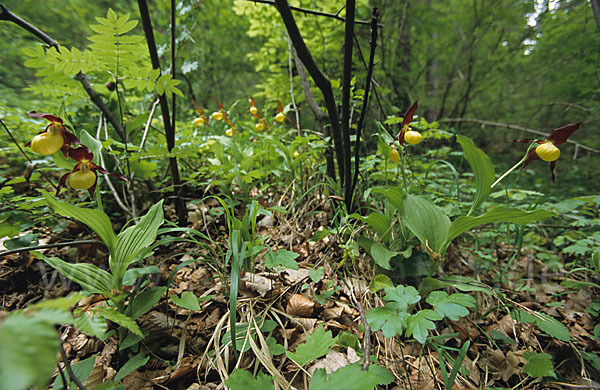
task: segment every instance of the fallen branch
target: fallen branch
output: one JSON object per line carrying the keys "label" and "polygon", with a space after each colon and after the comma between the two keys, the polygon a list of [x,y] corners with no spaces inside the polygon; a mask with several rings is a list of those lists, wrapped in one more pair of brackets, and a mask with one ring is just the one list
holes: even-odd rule
{"label": "fallen branch", "polygon": [[[473,118],[447,118],[445,119],[438,120],[439,123],[460,122],[469,122],[481,124],[483,126],[487,126],[502,127],[521,131],[541,136],[545,138],[549,135],[547,133],[540,131],[506,123],[499,122],[489,121]],[[572,140],[565,141],[574,145],[578,148],[594,153],[600,154],[600,150],[594,149]]]}

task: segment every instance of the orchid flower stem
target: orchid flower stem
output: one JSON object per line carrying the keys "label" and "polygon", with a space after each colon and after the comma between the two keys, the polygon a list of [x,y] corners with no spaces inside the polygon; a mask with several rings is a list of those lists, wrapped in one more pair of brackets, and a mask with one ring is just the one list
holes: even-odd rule
{"label": "orchid flower stem", "polygon": [[493,188],[501,181],[507,176],[521,165],[525,160],[531,149],[537,143],[533,142],[532,142],[526,152],[523,158],[507,171],[502,175],[493,183],[492,182],[491,188]]}
{"label": "orchid flower stem", "polygon": [[103,211],[103,207],[101,199],[101,193],[100,195],[99,185],[96,185],[95,191],[97,206],[98,204],[98,209],[101,211]]}
{"label": "orchid flower stem", "polygon": [[407,181],[405,169],[405,156],[404,151],[401,155],[401,162],[400,167],[402,175],[403,187],[405,193],[407,190]]}

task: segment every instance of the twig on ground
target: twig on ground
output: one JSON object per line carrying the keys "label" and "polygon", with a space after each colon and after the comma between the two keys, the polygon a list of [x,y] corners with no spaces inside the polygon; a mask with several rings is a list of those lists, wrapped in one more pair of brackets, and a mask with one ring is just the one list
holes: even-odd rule
{"label": "twig on ground", "polygon": [[78,245],[85,244],[102,244],[102,242],[97,240],[78,240],[76,241],[72,241],[60,243],[48,244],[29,247],[18,248],[4,251],[0,252],[0,257],[1,257],[15,253],[36,250],[44,249],[55,248],[66,246]]}

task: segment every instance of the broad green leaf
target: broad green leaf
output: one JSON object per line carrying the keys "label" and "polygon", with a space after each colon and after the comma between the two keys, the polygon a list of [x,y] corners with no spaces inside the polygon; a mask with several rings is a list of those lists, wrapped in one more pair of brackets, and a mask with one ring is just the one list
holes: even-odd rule
{"label": "broad green leaf", "polygon": [[381,194],[385,196],[393,207],[400,212],[402,210],[404,194],[400,187],[396,187],[388,186],[389,187],[375,188],[370,192]]}
{"label": "broad green leaf", "polygon": [[522,355],[527,361],[523,367],[524,372],[530,376],[535,378],[542,377],[551,377],[556,378],[556,374],[551,359],[551,355],[544,353],[526,352]]}
{"label": "broad green leaf", "polygon": [[102,147],[102,143],[89,134],[86,130],[81,130],[79,137],[82,144],[88,147],[93,154],[92,162],[100,166],[100,155]]}
{"label": "broad green leaf", "polygon": [[77,313],[74,319],[74,324],[77,329],[82,332],[89,336],[96,337],[103,339],[108,327],[105,319],[93,311],[90,311],[85,312],[81,311]]}
{"label": "broad green leaf", "polygon": [[279,355],[285,353],[285,349],[282,345],[278,344],[275,338],[273,337],[269,337],[265,340],[269,349],[270,355],[271,357]]}
{"label": "broad green leaf", "polygon": [[260,371],[255,379],[249,371],[238,368],[234,370],[230,377],[225,381],[225,385],[231,390],[270,390],[274,389],[273,380],[274,378],[263,373]]}
{"label": "broad green leaf", "polygon": [[535,322],[539,329],[545,332],[550,336],[566,342],[570,341],[571,337],[567,327],[563,324],[550,316],[546,314],[538,312],[533,312],[533,314],[528,313],[519,309],[511,312],[511,316],[516,320],[520,322],[531,323]]}
{"label": "broad green leaf", "polygon": [[126,269],[140,251],[154,243],[156,239],[158,228],[163,222],[164,218],[162,208],[163,201],[161,200],[150,208],[146,215],[144,215],[136,225],[128,228],[120,233],[117,237],[114,256],[111,256],[110,263],[110,267],[117,281],[121,281],[124,275]]}
{"label": "broad green leaf", "polygon": [[395,287],[392,281],[387,275],[383,274],[379,274],[374,277],[369,286],[369,288],[372,292],[376,292],[382,289],[391,288]]}
{"label": "broad green leaf", "polygon": [[[73,323],[73,316],[70,311],[66,309],[54,308],[42,308],[35,311],[35,316],[37,320],[52,324],[58,325],[62,324],[65,325]],[[27,307],[29,311],[32,307]]]}
{"label": "broad green leaf", "polygon": [[527,224],[531,222],[543,220],[553,216],[554,214],[545,210],[525,211],[504,206],[499,206],[488,211],[482,215],[477,217],[461,216],[455,219],[450,226],[448,233],[443,245],[444,252],[452,240],[461,234],[475,227],[489,223],[502,222],[515,223],[521,225]]}
{"label": "broad green leaf", "polygon": [[300,366],[302,367],[318,358],[327,354],[332,346],[336,343],[336,338],[332,338],[332,332],[324,330],[323,325],[319,325],[311,335],[307,336],[305,343],[298,345],[294,354],[286,350],[286,355]]}
{"label": "broad green leaf", "polygon": [[376,212],[372,212],[366,217],[364,217],[359,214],[355,213],[348,216],[350,218],[355,218],[362,221],[366,223],[375,230],[379,237],[385,241],[390,232],[390,225],[391,223],[388,217],[380,213]]}
{"label": "broad green leaf", "polygon": [[375,375],[378,379],[378,385],[386,385],[392,383],[395,379],[394,375],[388,370],[376,364],[371,364],[368,368],[369,373]]}
{"label": "broad green leaf", "polygon": [[46,191],[41,190],[41,192],[51,209],[56,213],[62,216],[72,218],[84,223],[97,233],[108,248],[110,253],[113,253],[117,239],[114,233],[110,219],[105,213],[99,210],[83,208],[71,205],[70,203],[64,202],[57,199]]}
{"label": "broad green leaf", "polygon": [[86,295],[80,292],[75,292],[66,297],[57,298],[53,299],[46,299],[38,302],[34,304],[28,306],[28,309],[32,309],[34,310],[42,308],[52,308],[68,310],[86,296]]}
{"label": "broad green leaf", "polygon": [[[96,355],[92,355],[92,356],[84,360],[72,365],[72,369],[75,376],[82,382],[86,381],[90,375],[94,366],[96,358]],[[65,384],[63,383],[61,375],[58,375],[55,379],[52,389],[55,390],[64,389],[66,388]],[[69,379],[66,380],[68,381],[67,385],[71,385],[71,383],[74,383],[68,372],[65,372],[65,376]],[[75,388],[74,387],[67,387],[68,388]]]}
{"label": "broad green leaf", "polygon": [[408,310],[408,306],[416,303],[420,301],[421,297],[418,292],[414,287],[410,286],[404,286],[400,285],[393,288],[386,288],[385,290],[386,294],[384,299],[389,302],[394,302],[388,305],[400,311],[404,311],[404,312]]}
{"label": "broad green leaf", "polygon": [[373,390],[379,383],[381,378],[369,371],[363,371],[359,363],[355,363],[350,365],[342,367],[330,374],[328,379],[325,369],[318,369],[314,372],[309,385],[309,390],[324,390],[341,389],[364,390]]}
{"label": "broad green leaf", "polygon": [[571,340],[571,337],[568,328],[563,324],[545,313],[535,312],[535,321],[538,328],[546,333],[551,336],[562,341],[567,342]]}
{"label": "broad green leaf", "polygon": [[130,317],[117,311],[115,308],[109,307],[102,307],[94,310],[97,313],[103,317],[123,327],[140,336],[144,336],[140,329],[136,322]]}
{"label": "broad green leaf", "polygon": [[122,283],[124,285],[133,285],[139,276],[144,275],[152,274],[156,274],[160,272],[160,269],[156,266],[151,266],[140,268],[133,268],[127,269],[124,275]]}
{"label": "broad green leaf", "polygon": [[426,341],[428,335],[428,331],[436,328],[434,321],[441,320],[443,317],[438,313],[429,309],[421,310],[407,318],[407,327],[405,335],[408,337],[413,336],[413,338],[423,345]]}
{"label": "broad green leaf", "polygon": [[133,333],[129,333],[125,338],[125,339],[120,342],[119,347],[119,351],[125,350],[141,341],[144,337],[137,335]]}
{"label": "broad green leaf", "polygon": [[482,205],[481,204],[488,198],[491,191],[491,185],[495,178],[495,173],[493,165],[490,159],[481,149],[477,148],[471,139],[465,136],[457,135],[457,140],[461,145],[463,149],[465,158],[467,159],[475,176],[475,180],[476,194],[468,214],[469,215]]}
{"label": "broad green leaf", "polygon": [[374,242],[371,246],[371,250],[370,252],[372,257],[376,264],[383,268],[388,270],[392,270],[392,267],[390,265],[390,260],[400,252],[392,251],[383,246],[379,244]]}
{"label": "broad green leaf", "polygon": [[126,362],[117,373],[113,381],[119,381],[139,368],[143,366],[147,363],[151,356],[145,356],[141,353],[139,353]]}
{"label": "broad green leaf", "polygon": [[407,327],[407,321],[409,314],[405,312],[400,312],[388,306],[381,308],[373,308],[366,314],[366,318],[373,331],[381,330],[384,336],[390,338],[394,337],[397,335],[401,335],[403,330]]}
{"label": "broad green leaf", "polygon": [[161,298],[165,293],[168,287],[163,286],[159,287],[153,287],[144,291],[135,297],[132,302],[131,301],[126,310],[126,314],[134,320],[140,317],[151,309]]}
{"label": "broad green leaf", "polygon": [[445,291],[434,291],[427,297],[426,302],[434,307],[434,311],[440,314],[441,316],[449,318],[451,320],[456,321],[461,317],[467,316],[469,313],[468,307],[475,307],[476,301],[474,297],[466,294],[456,293],[449,296]]}
{"label": "broad green leaf", "polygon": [[186,292],[182,292],[181,297],[174,295],[169,296],[174,304],[182,308],[195,311],[199,311],[201,309],[199,305],[198,299],[193,292],[189,291],[184,291]]}
{"label": "broad green leaf", "polygon": [[443,243],[447,236],[450,225],[450,221],[447,215],[443,211],[431,201],[422,197],[411,195],[407,195],[404,200],[402,212],[402,218],[407,227],[415,234],[422,244],[427,246],[437,253],[441,253]]}
{"label": "broad green leaf", "polygon": [[309,276],[311,280],[315,283],[319,282],[323,276],[325,271],[324,267],[320,267],[316,269],[315,268],[311,268],[309,271]]}
{"label": "broad green leaf", "polygon": [[40,254],[39,255],[42,259],[51,266],[56,269],[67,278],[77,283],[85,290],[92,293],[98,293],[107,296],[111,296],[112,284],[112,278],[109,273],[91,264],[85,263],[71,264],[55,257],[48,258]]}
{"label": "broad green leaf", "polygon": [[298,265],[295,259],[300,255],[296,253],[286,250],[281,249],[275,252],[270,250],[265,257],[265,266],[269,268],[274,268],[279,266],[295,270],[298,270]]}
{"label": "broad green leaf", "polygon": [[59,346],[59,336],[53,325],[44,321],[37,320],[34,316],[20,312],[15,312],[7,315],[0,325],[0,389],[25,389],[34,386],[45,387],[56,365]]}

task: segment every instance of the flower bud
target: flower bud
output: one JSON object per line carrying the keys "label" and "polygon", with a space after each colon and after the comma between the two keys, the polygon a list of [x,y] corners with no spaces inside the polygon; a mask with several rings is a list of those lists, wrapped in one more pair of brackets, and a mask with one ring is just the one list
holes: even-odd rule
{"label": "flower bud", "polygon": [[296,150],[293,155],[294,158],[298,158],[300,155],[301,154],[297,151],[299,150]]}
{"label": "flower bud", "polygon": [[231,137],[235,134],[234,130],[232,128],[228,128],[225,132],[225,135]]}
{"label": "flower bud", "polygon": [[404,140],[409,144],[416,144],[420,143],[422,139],[422,135],[418,132],[416,131],[410,130],[405,132],[404,136]]}
{"label": "flower bud", "polygon": [[256,106],[252,106],[249,108],[249,112],[254,115],[258,112],[258,110]]}
{"label": "flower bud", "polygon": [[258,122],[255,126],[255,129],[258,131],[262,131],[265,127],[265,125],[263,121]]}
{"label": "flower bud", "polygon": [[400,158],[400,156],[398,150],[394,148],[390,153],[390,155],[389,157],[392,162],[397,163],[399,162]]}
{"label": "flower bud", "polygon": [[560,151],[555,145],[550,142],[546,142],[536,147],[535,152],[542,160],[550,162],[558,159],[560,155]]}
{"label": "flower bud", "polygon": [[275,116],[275,120],[281,123],[284,122],[285,118],[285,115],[281,112],[280,112]]}

